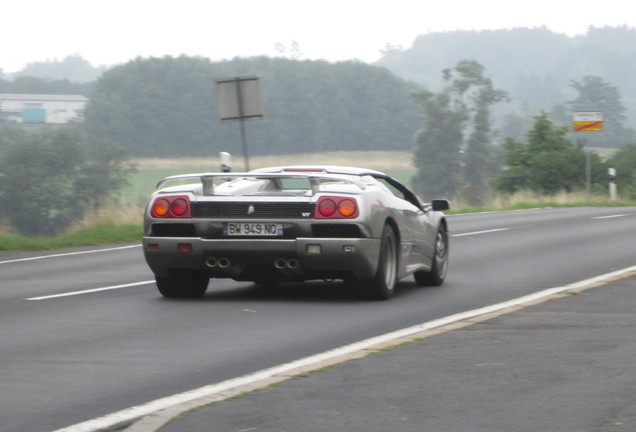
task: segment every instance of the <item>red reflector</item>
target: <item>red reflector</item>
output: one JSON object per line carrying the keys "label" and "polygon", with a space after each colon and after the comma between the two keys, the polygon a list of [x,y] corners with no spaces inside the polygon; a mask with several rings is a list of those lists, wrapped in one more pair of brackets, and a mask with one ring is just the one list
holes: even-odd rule
{"label": "red reflector", "polygon": [[182,216],[186,214],[188,210],[188,204],[186,200],[182,198],[177,198],[179,199],[174,200],[172,204],[172,212],[177,216]]}
{"label": "red reflector", "polygon": [[336,205],[334,201],[330,199],[322,199],[318,204],[318,210],[321,215],[325,217],[327,217],[331,216],[335,213],[336,209]]}
{"label": "red reflector", "polygon": [[181,253],[185,254],[189,254],[193,252],[193,249],[192,244],[186,243],[179,243],[178,246],[178,251]]}
{"label": "red reflector", "polygon": [[159,245],[157,244],[148,244],[147,247],[148,250],[159,250]]}

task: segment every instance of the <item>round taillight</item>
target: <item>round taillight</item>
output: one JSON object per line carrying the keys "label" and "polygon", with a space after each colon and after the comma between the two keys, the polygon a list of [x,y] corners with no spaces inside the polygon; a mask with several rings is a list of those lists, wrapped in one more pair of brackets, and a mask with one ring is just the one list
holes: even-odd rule
{"label": "round taillight", "polygon": [[168,200],[164,199],[157,199],[153,204],[152,208],[152,212],[154,216],[161,217],[163,217],[167,215],[170,209],[170,204]]}
{"label": "round taillight", "polygon": [[180,198],[173,201],[171,209],[173,214],[176,216],[182,216],[186,214],[188,210],[188,204],[185,199],[181,198]]}
{"label": "round taillight", "polygon": [[336,204],[333,200],[329,199],[324,199],[320,201],[318,206],[318,210],[321,215],[325,217],[329,217],[333,215],[335,213],[336,209]]}
{"label": "round taillight", "polygon": [[354,201],[347,199],[343,199],[338,205],[338,211],[342,216],[349,217],[353,215],[356,211],[356,204]]}

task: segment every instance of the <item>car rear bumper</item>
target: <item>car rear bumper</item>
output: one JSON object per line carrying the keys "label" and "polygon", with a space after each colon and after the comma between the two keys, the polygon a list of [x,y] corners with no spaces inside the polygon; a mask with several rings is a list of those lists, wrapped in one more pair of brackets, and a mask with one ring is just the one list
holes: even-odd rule
{"label": "car rear bumper", "polygon": [[159,276],[169,276],[171,269],[190,269],[208,272],[210,277],[231,278],[238,280],[280,279],[285,280],[323,279],[352,276],[358,279],[370,279],[376,274],[379,257],[380,239],[356,238],[239,239],[207,239],[187,237],[143,237],[143,246],[145,258],[152,271]]}

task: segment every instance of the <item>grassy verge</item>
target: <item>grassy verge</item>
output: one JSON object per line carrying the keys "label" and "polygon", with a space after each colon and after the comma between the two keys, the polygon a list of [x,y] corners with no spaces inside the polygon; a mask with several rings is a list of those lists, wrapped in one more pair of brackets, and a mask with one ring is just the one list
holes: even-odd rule
{"label": "grassy verge", "polygon": [[458,214],[481,213],[501,211],[506,211],[525,210],[542,208],[546,209],[551,208],[584,207],[617,207],[636,206],[636,202],[620,201],[605,202],[604,200],[596,201],[586,201],[566,203],[555,201],[550,202],[549,200],[540,202],[518,202],[505,207],[492,205],[487,205],[482,207],[466,206],[458,208],[452,208],[444,213],[449,215]]}
{"label": "grassy verge", "polygon": [[77,230],[67,234],[53,237],[25,237],[13,235],[0,236],[0,251],[25,250],[43,250],[58,249],[83,246],[135,242],[139,242],[143,235],[143,231],[140,224],[123,224],[125,225],[96,226]]}
{"label": "grassy verge", "polygon": [[522,191],[511,195],[503,195],[493,197],[488,204],[478,207],[459,202],[454,202],[447,214],[470,213],[500,211],[508,211],[541,208],[587,207],[615,207],[636,206],[636,202],[625,200],[610,200],[608,196],[600,195],[594,195],[589,197],[583,192],[568,193],[564,192],[549,196],[545,196],[526,191]]}

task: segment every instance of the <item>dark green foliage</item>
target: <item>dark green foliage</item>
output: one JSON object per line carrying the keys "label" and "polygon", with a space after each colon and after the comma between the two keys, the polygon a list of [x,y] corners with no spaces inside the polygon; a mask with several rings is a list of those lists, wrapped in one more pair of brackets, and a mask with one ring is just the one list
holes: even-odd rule
{"label": "dark green foliage", "polygon": [[81,142],[81,136],[74,128],[58,128],[45,138],[32,138],[21,142],[8,151],[0,160],[0,205],[3,210],[3,214],[20,234],[25,236],[54,235],[63,231],[73,222],[81,219],[100,197],[113,192],[113,188],[123,185],[123,175],[129,171],[121,160],[121,154],[113,150],[103,149],[96,159],[90,160],[86,159],[86,151]]}
{"label": "dark green foliage", "polygon": [[108,142],[103,142],[96,146],[93,146],[88,149],[88,157],[81,166],[75,179],[74,187],[77,195],[85,197],[92,203],[95,210],[99,209],[102,200],[112,198],[114,192],[119,190],[128,184],[127,177],[136,170],[135,166],[126,160],[126,152],[124,148]]}
{"label": "dark green foliage", "polygon": [[478,62],[464,62],[464,70],[470,70],[472,77],[473,93],[471,97],[472,106],[468,106],[472,116],[472,130],[469,135],[465,146],[462,196],[466,202],[472,205],[483,205],[487,200],[489,193],[488,180],[498,171],[495,149],[492,142],[491,129],[490,106],[506,100],[507,95],[503,90],[495,89],[491,79],[484,77],[484,69]]}
{"label": "dark green foliage", "polygon": [[478,104],[474,117],[473,130],[467,141],[464,157],[463,179],[464,183],[461,194],[468,204],[477,206],[486,204],[489,193],[488,180],[496,173],[498,168],[495,149],[492,144],[490,129],[490,119],[488,106],[484,104]]}
{"label": "dark green foliage", "polygon": [[447,69],[443,70],[443,78],[446,85],[440,93],[421,91],[415,95],[415,100],[424,108],[424,127],[417,134],[414,155],[414,163],[418,170],[412,184],[420,194],[428,199],[441,196],[450,197],[461,195],[470,205],[482,205],[488,196],[488,180],[497,169],[490,133],[490,106],[506,99],[506,93],[494,88],[491,80],[484,76],[484,67],[472,59],[459,62],[453,70]]}
{"label": "dark green foliage", "polygon": [[215,79],[251,75],[260,76],[265,119],[246,122],[249,154],[282,154],[336,150],[410,149],[417,124],[417,109],[409,96],[414,86],[395,77],[385,69],[356,62],[336,63],[263,58],[239,59],[214,64],[205,59],[181,56],[136,60],[107,71],[98,82],[85,113],[85,134],[92,140],[107,140],[124,146],[131,155],[164,157],[214,155],[221,151],[228,151],[238,155],[242,153],[238,123],[219,123],[215,90]]}
{"label": "dark green foliage", "polygon": [[429,200],[434,198],[449,197],[453,196],[459,186],[460,160],[460,151],[463,139],[462,125],[465,120],[465,114],[461,111],[453,110],[451,106],[451,100],[448,93],[438,93],[422,92],[415,96],[424,108],[424,124],[422,129],[417,133],[414,151],[414,165],[418,170],[412,181],[414,189],[425,199]]}
{"label": "dark green foliage", "polygon": [[[585,151],[581,145],[576,145],[567,139],[568,128],[564,126],[555,126],[548,118],[547,114],[543,113],[535,118],[534,128],[527,134],[527,143],[521,143],[509,138],[504,145],[505,152],[504,157],[505,170],[494,179],[494,185],[497,190],[504,193],[512,193],[523,190],[531,190],[540,194],[552,195],[562,191],[570,192],[585,189]],[[590,153],[592,172],[592,183],[600,187],[606,182],[607,167],[595,153]]]}
{"label": "dark green foliage", "polygon": [[73,181],[83,154],[83,149],[79,143],[79,135],[71,135],[67,130],[60,131],[47,142],[35,140],[26,141],[18,145],[2,159],[0,167],[2,174],[2,193],[1,200],[4,211],[14,227],[23,235],[57,234],[72,221],[77,213],[83,214],[83,200],[77,200],[73,192]]}

